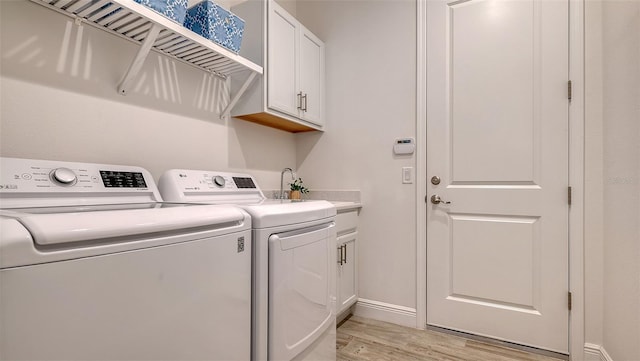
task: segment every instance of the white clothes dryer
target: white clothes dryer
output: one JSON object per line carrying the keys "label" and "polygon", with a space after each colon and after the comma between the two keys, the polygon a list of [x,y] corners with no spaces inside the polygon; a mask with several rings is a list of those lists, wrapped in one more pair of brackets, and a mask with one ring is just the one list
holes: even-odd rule
{"label": "white clothes dryer", "polygon": [[294,202],[287,200],[267,200],[252,176],[245,174],[211,171],[183,170],[169,170],[162,175],[158,183],[159,189],[165,201],[185,203],[235,204],[248,212],[252,217],[253,270],[252,360],[336,360],[336,326],[335,322],[336,284],[336,254],[335,207],[327,201],[310,201]]}
{"label": "white clothes dryer", "polygon": [[250,359],[251,253],[250,215],[236,207],[164,204],[150,174],[144,169],[137,167],[7,158],[0,159],[0,360],[246,360]]}

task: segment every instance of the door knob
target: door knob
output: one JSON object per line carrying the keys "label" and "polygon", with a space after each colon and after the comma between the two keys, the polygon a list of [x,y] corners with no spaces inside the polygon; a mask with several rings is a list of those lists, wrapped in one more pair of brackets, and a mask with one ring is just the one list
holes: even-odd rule
{"label": "door knob", "polygon": [[449,201],[445,201],[441,199],[439,195],[432,195],[430,199],[432,204],[451,204],[451,202]]}

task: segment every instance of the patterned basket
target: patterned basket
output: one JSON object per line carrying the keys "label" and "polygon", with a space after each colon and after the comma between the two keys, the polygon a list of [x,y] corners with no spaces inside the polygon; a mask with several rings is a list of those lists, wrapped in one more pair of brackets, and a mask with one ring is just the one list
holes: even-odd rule
{"label": "patterned basket", "polygon": [[187,10],[186,18],[184,24],[185,27],[195,32],[236,53],[238,53],[240,49],[244,28],[244,20],[210,0],[205,0],[193,6]]}
{"label": "patterned basket", "polygon": [[188,0],[135,0],[136,2],[146,6],[170,19],[180,24],[183,24],[185,19],[187,7]]}

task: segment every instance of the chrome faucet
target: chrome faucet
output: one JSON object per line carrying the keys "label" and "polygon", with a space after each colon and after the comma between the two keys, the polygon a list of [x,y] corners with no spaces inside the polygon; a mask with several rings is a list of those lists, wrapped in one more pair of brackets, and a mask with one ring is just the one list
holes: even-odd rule
{"label": "chrome faucet", "polygon": [[295,181],[295,175],[292,169],[287,167],[282,170],[281,175],[280,195],[279,199],[285,199],[284,194],[284,180],[283,182],[284,175],[287,171],[290,172],[293,181],[294,179]]}

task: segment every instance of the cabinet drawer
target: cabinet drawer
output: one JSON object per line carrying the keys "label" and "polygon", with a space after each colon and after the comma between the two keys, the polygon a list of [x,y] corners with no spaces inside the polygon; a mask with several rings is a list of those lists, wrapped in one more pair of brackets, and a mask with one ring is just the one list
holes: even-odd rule
{"label": "cabinet drawer", "polygon": [[336,229],[337,235],[339,235],[355,231],[357,229],[358,219],[358,214],[357,210],[353,210],[355,211],[350,211],[342,213],[338,213],[336,217]]}

